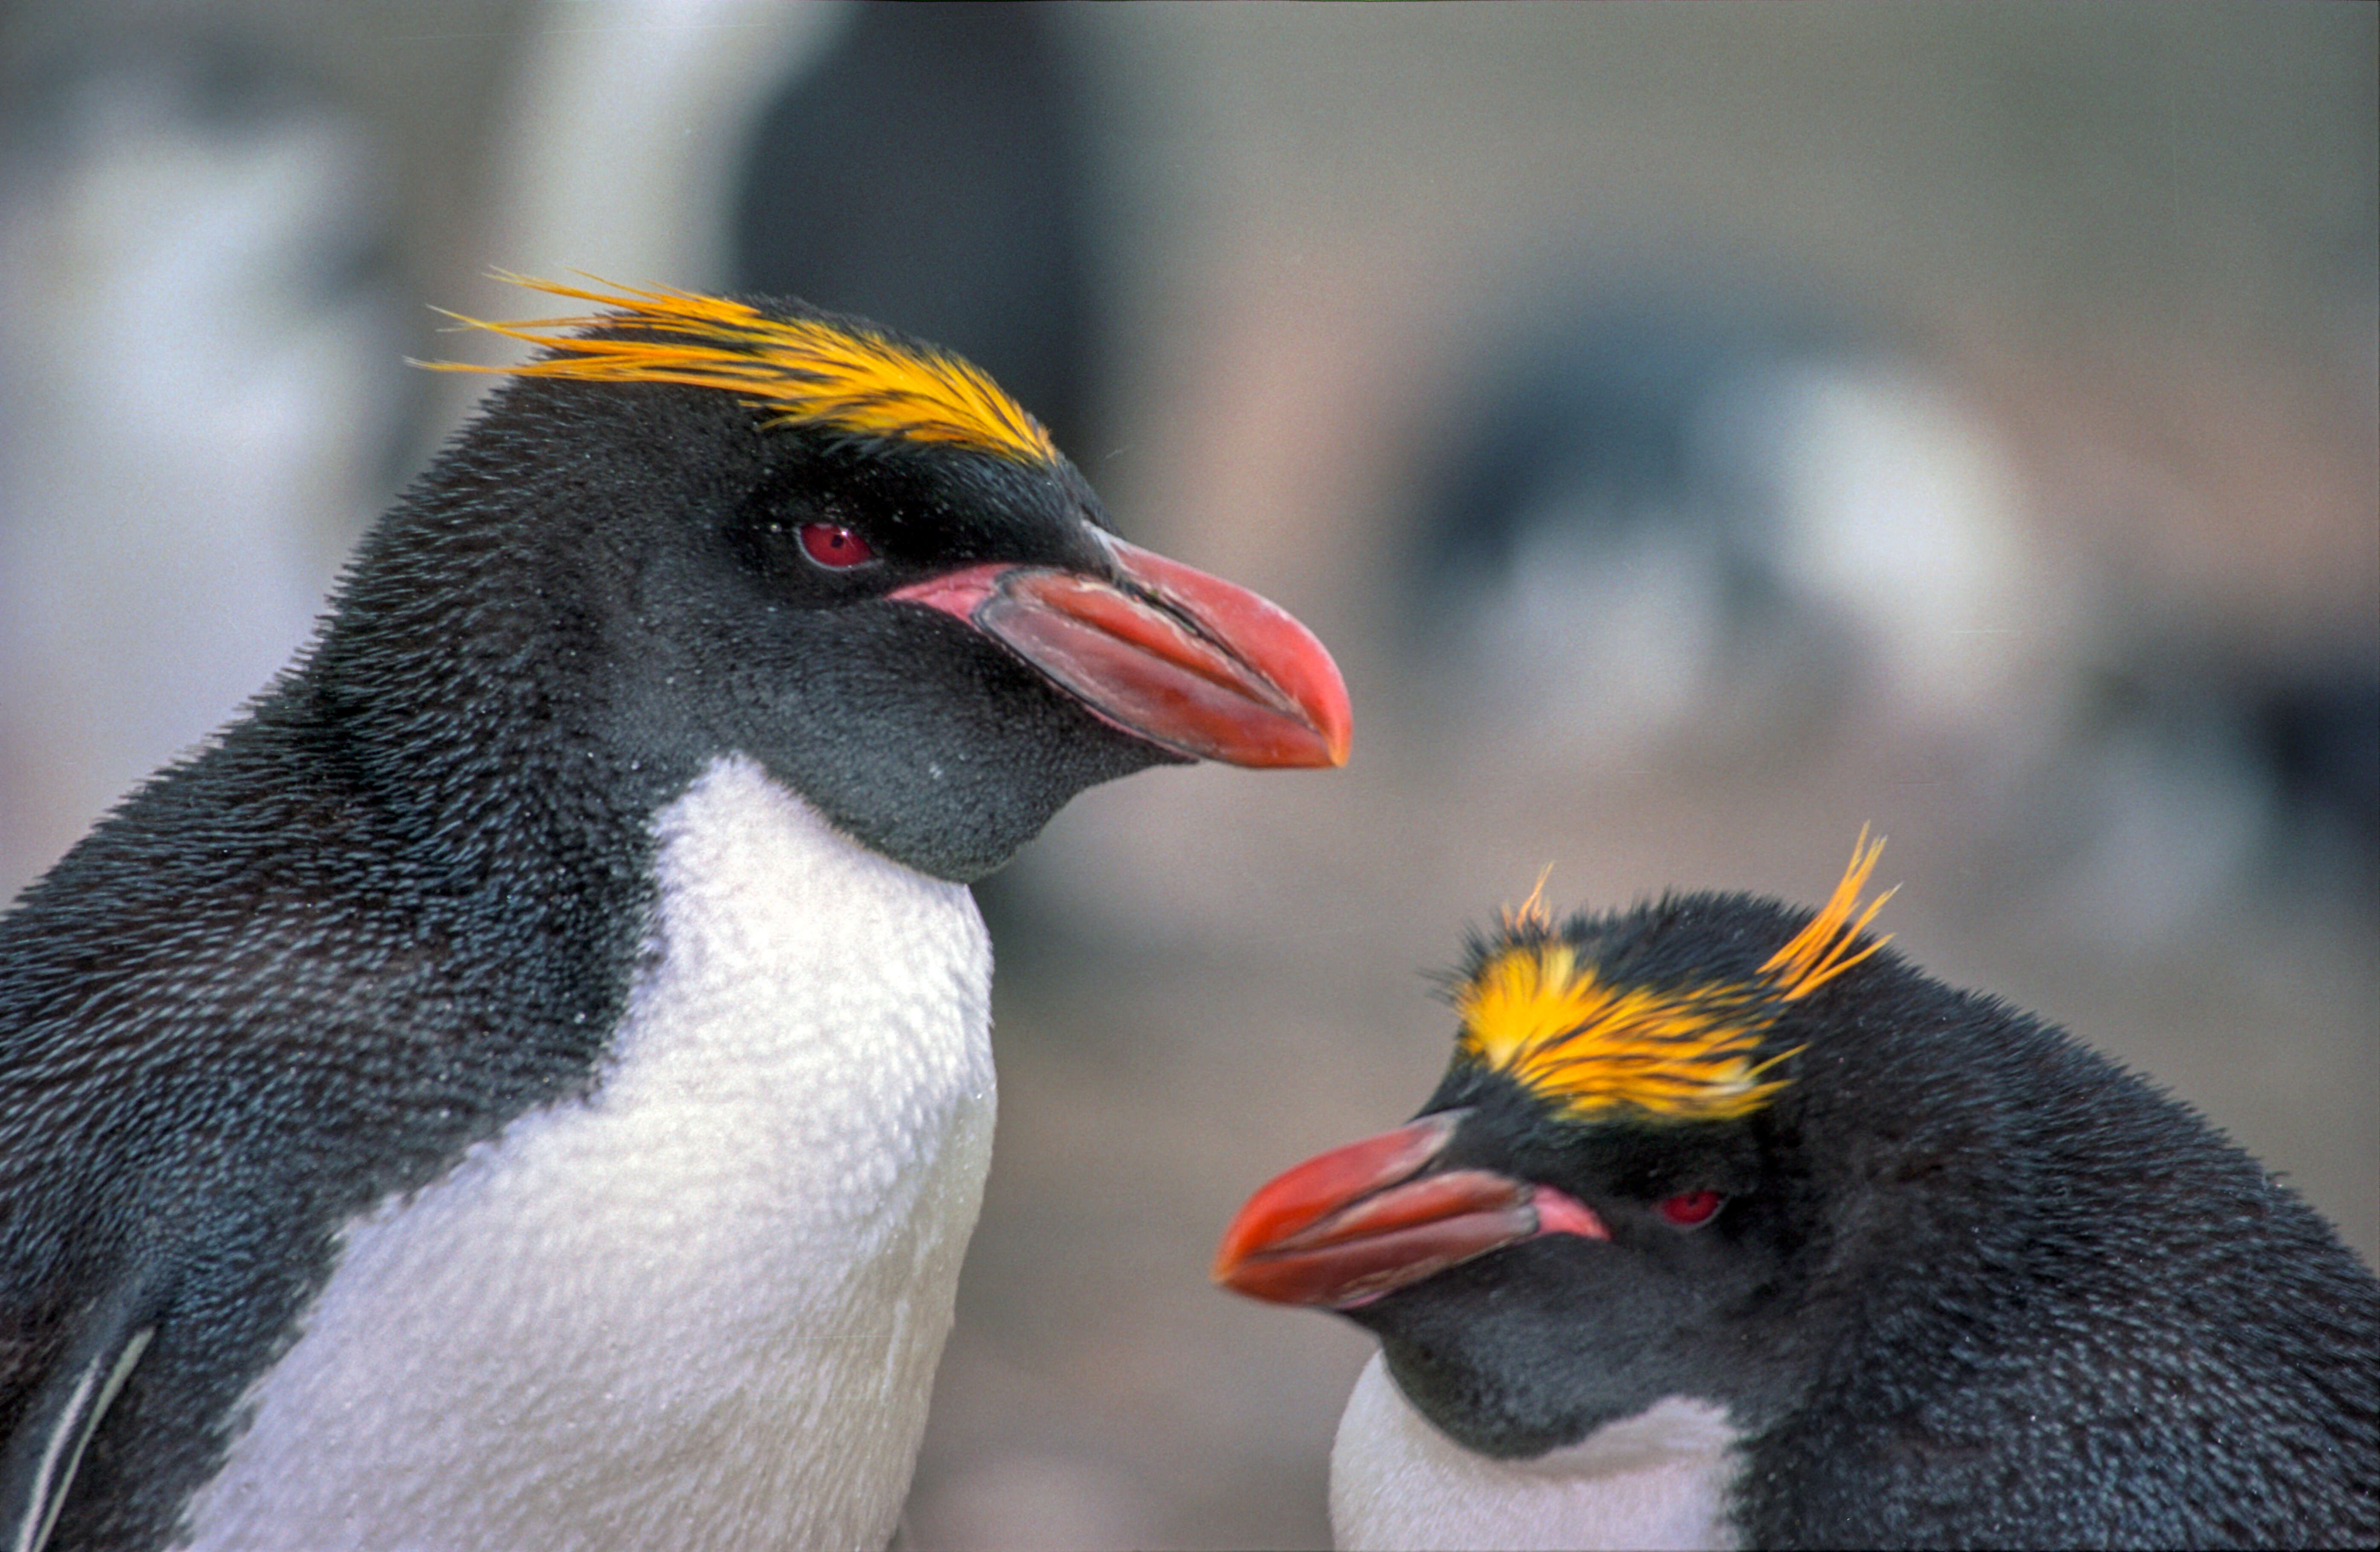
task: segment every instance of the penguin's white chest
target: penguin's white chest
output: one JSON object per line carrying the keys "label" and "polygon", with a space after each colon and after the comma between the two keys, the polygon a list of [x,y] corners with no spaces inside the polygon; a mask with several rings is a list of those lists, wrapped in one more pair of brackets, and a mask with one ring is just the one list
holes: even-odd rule
{"label": "penguin's white chest", "polygon": [[657,939],[595,1093],[521,1118],[433,1185],[350,1224],[340,1261],[288,1352],[252,1389],[253,1419],[185,1521],[197,1548],[247,1551],[882,1547],[896,1528],[988,1165],[995,1106],[989,1026],[990,945],[970,893],[866,852],[740,757],[718,762],[659,818]]}
{"label": "penguin's white chest", "polygon": [[1411,1406],[1376,1352],[1359,1377],[1333,1443],[1330,1508],[1337,1546],[1349,1549],[1433,1548],[1717,1549],[1741,1545],[1726,1513],[1726,1497],[1740,1465],[1733,1431],[1716,1405],[1680,1398],[1666,1399],[1642,1413],[1604,1425],[1578,1444],[1529,1461],[1493,1461],[1457,1446]]}

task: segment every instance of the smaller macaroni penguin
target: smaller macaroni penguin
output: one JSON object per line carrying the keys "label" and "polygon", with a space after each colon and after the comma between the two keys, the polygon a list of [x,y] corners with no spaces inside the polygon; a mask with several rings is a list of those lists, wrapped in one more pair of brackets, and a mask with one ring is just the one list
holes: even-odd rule
{"label": "smaller macaroni penguin", "polygon": [[964,360],[867,323],[786,303],[542,285],[608,311],[497,329],[541,346],[365,540],[311,648],[208,746],[136,791],[0,921],[0,1547],[269,1552],[880,1547],[895,1531],[988,1164],[993,1118],[988,940],[965,882],[1002,864],[1075,791],[1161,762],[1335,766],[1348,751],[1349,704],[1331,660],[1301,625],[1255,595],[1113,538],[1090,491],[1031,417]]}
{"label": "smaller macaroni penguin", "polygon": [[1380,1338],[1344,1412],[1331,1458],[1330,1510],[1346,1547],[2367,1546],[2380,1541],[2380,1283],[2306,1205],[2189,1109],[2056,1029],[1988,997],[1943,987],[1884,947],[1860,898],[1878,852],[1863,841],[1840,886],[1815,914],[1738,894],[1694,893],[1558,924],[1533,900],[1478,939],[1451,987],[1461,1027],[1451,1068],[1415,1122],[1298,1165],[1257,1191],[1224,1235],[1215,1277],[1253,1298],[1334,1309]]}

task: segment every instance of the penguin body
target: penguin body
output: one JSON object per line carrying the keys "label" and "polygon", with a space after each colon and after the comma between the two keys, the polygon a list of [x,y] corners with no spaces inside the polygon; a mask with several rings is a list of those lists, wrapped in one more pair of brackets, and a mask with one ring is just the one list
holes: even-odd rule
{"label": "penguin body", "polygon": [[133,794],[0,921],[0,1546],[718,1547],[883,1543],[894,1528],[984,1172],[994,1103],[988,1038],[989,946],[964,882],[1000,864],[1077,789],[1165,760],[1330,764],[1345,752],[1345,694],[1318,644],[1263,600],[1105,535],[1095,499],[1026,415],[962,362],[848,319],[668,293],[565,293],[625,309],[567,323],[365,541],[314,647],[212,744]]}
{"label": "penguin body", "polygon": [[[1381,1375],[1358,1388],[1333,1453],[1333,1522],[1342,1546],[1421,1545],[1482,1496],[1510,1510],[1525,1495],[1494,1488],[1499,1470],[1565,1484],[1526,1534],[1491,1527],[1469,1545],[1651,1546],[1706,1505],[1701,1546],[2368,1545],[2380,1526],[2380,1285],[2307,1206],[2191,1110],[2062,1034],[1988,998],[1945,988],[1884,950],[1852,914],[1873,852],[1815,915],[1739,896],[1695,895],[1560,926],[1526,910],[1480,943],[1455,986],[1465,1027],[1450,1073],[1415,1123],[1300,1165],[1257,1193],[1227,1236],[1218,1277],[1257,1297],[1334,1307],[1382,1338]],[[1714,1431],[1668,1447],[1670,1496],[1595,1457],[1687,1407]],[[1449,1447],[1433,1457],[1408,1437],[1420,1420]]]}
{"label": "penguin body", "polygon": [[[989,1034],[990,945],[965,886],[924,878],[851,843],[747,759],[715,764],[660,816],[656,953],[636,980],[594,1095],[518,1117],[432,1184],[346,1227],[332,1277],[308,1310],[300,1338],[242,1399],[253,1417],[188,1513],[192,1546],[265,1551],[373,1545],[377,1527],[398,1525],[420,1546],[681,1546],[691,1524],[713,1546],[877,1546],[891,1535],[883,1507],[901,1498],[989,1163],[995,1097]],[[788,1438],[831,1440],[827,1451],[788,1451]]]}

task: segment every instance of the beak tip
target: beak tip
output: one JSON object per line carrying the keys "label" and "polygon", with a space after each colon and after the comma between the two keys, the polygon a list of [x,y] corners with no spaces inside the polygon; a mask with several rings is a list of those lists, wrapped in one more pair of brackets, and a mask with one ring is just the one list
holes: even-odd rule
{"label": "beak tip", "polygon": [[1322,759],[1316,763],[1320,768],[1342,769],[1347,764],[1353,745],[1353,703],[1342,675],[1325,647],[1299,626],[1318,663],[1313,681],[1298,698],[1317,735]]}
{"label": "beak tip", "polygon": [[1353,736],[1353,716],[1351,700],[1334,665],[1318,641],[1311,644],[1326,673],[1322,685],[1305,686],[1303,693],[1293,692],[1298,718],[1305,736],[1282,761],[1285,766],[1316,770],[1343,770],[1350,758]]}

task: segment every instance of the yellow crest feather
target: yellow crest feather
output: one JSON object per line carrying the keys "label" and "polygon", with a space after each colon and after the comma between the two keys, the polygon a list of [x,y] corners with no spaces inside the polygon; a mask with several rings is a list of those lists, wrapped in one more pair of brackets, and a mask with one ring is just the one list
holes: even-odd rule
{"label": "yellow crest feather", "polygon": [[1767,1075],[1795,1050],[1758,1059],[1759,1049],[1783,1003],[1803,998],[1877,951],[1889,939],[1860,940],[1892,891],[1862,908],[1858,899],[1883,849],[1864,828],[1844,877],[1822,909],[1746,982],[1718,981],[1662,988],[1611,984],[1580,960],[1572,944],[1554,935],[1541,903],[1543,878],[1524,906],[1503,914],[1507,937],[1516,940],[1485,963],[1456,993],[1461,1049],[1484,1066],[1507,1073],[1578,1120],[1628,1109],[1668,1121],[1737,1119],[1765,1106],[1788,1080]]}
{"label": "yellow crest feather", "polygon": [[[593,303],[612,310],[603,313],[506,322],[447,314],[468,326],[538,346],[554,353],[545,358],[505,369],[449,362],[421,363],[434,370],[484,371],[598,382],[673,383],[721,389],[778,412],[771,424],[811,424],[847,431],[965,447],[1021,462],[1055,464],[1061,455],[1045,430],[977,367],[953,355],[817,321],[771,317],[745,303],[663,287],[638,288],[601,282],[611,294],[502,273],[501,278],[546,294]],[[585,337],[573,330],[629,327],[650,338]]]}
{"label": "yellow crest feather", "polygon": [[1890,934],[1871,940],[1853,953],[1852,947],[1899,887],[1887,890],[1867,904],[1855,922],[1850,919],[1885,844],[1881,836],[1870,845],[1867,827],[1864,825],[1844,877],[1814,918],[1762,966],[1763,974],[1778,977],[1782,999],[1800,1000],[1889,943]]}

